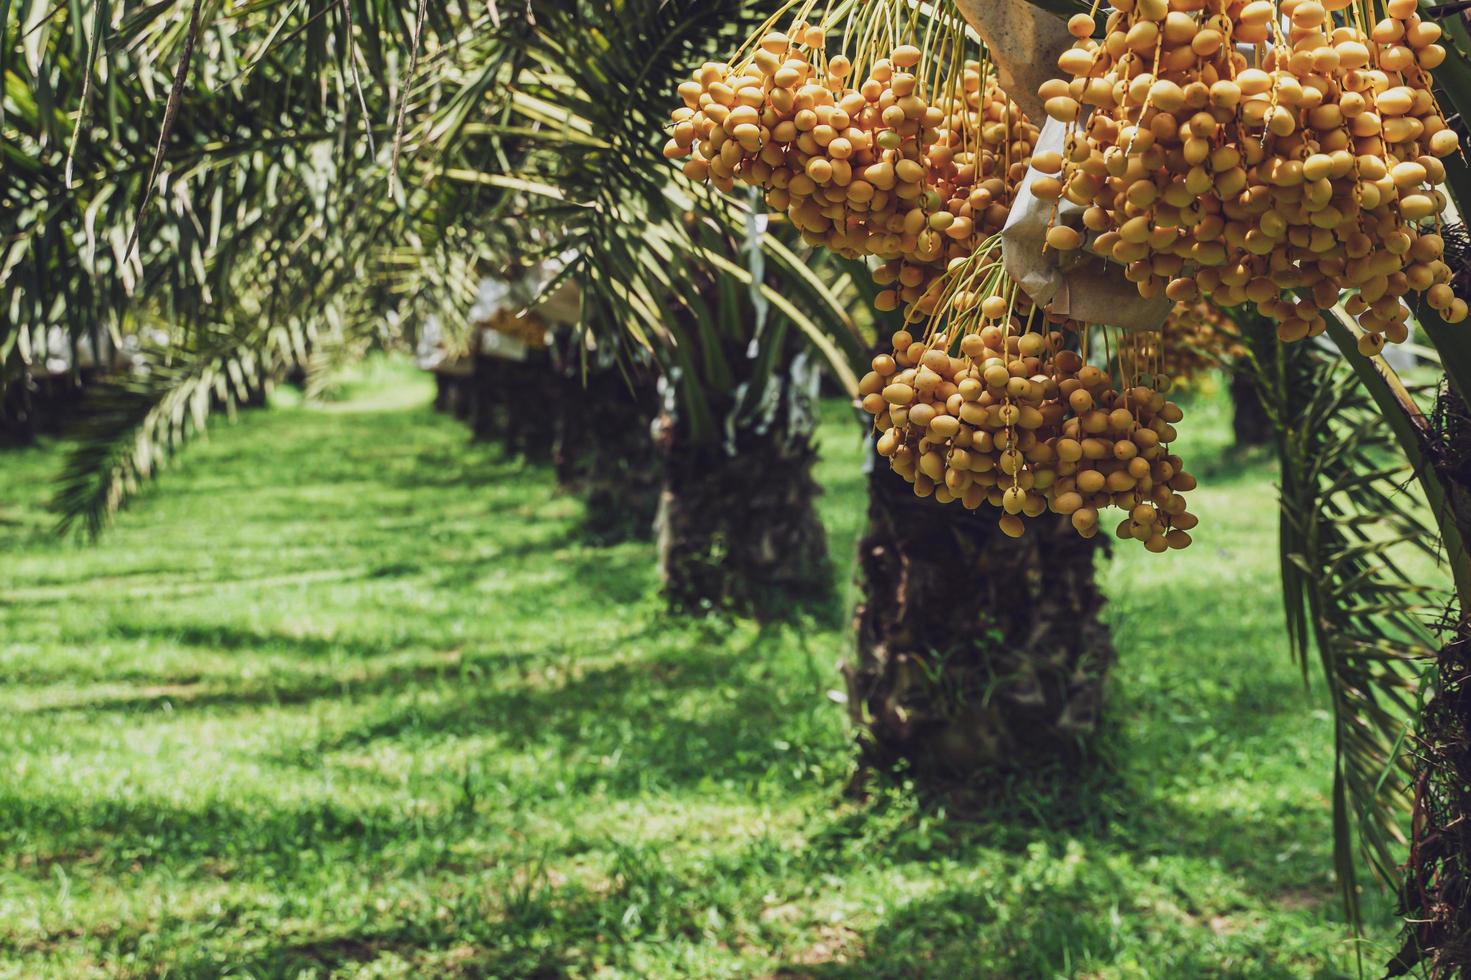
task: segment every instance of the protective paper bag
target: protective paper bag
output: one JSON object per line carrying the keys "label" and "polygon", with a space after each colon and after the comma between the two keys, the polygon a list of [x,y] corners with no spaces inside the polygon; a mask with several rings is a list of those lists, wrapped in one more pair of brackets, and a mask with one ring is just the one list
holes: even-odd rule
{"label": "protective paper bag", "polygon": [[1042,10],[1028,0],[956,0],[958,9],[983,41],[997,69],[1000,85],[1034,123],[1046,117],[1037,93],[1042,83],[1057,74],[1057,59],[1074,41],[1062,18]]}
{"label": "protective paper bag", "polygon": [[[1051,311],[1088,323],[1097,323],[1131,329],[1153,329],[1163,323],[1174,305],[1168,298],[1146,299],[1139,295],[1135,284],[1125,279],[1123,267],[1090,251],[1093,236],[1082,227],[1083,208],[1064,199],[1057,202],[1056,223],[1072,226],[1085,236],[1085,248],[1068,253],[1044,247],[1046,233],[1052,220],[1053,202],[1038,199],[1030,189],[1040,173],[1030,168],[1019,191],[1002,234],[1003,261],[1007,272],[1038,305],[1050,304]],[[1035,151],[1062,151],[1068,126],[1050,118],[1041,131]]]}

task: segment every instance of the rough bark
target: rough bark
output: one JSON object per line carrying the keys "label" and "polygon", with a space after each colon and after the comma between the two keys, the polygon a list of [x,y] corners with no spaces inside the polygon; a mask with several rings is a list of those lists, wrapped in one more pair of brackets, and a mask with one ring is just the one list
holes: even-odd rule
{"label": "rough bark", "polygon": [[436,411],[462,418],[460,406],[468,397],[466,388],[468,377],[441,370],[435,370],[433,374],[435,383],[435,394],[433,406]]}
{"label": "rough bark", "polygon": [[958,9],[982,39],[996,66],[1001,85],[1032,121],[1040,125],[1046,118],[1041,99],[1036,95],[1040,84],[1057,75],[1057,58],[1074,42],[1062,18],[1041,9],[1029,0],[957,0]]}
{"label": "rough bark", "polygon": [[1463,619],[1450,642],[1441,651],[1437,661],[1436,691],[1420,715],[1417,735],[1420,745],[1415,785],[1412,846],[1400,903],[1407,920],[1403,948],[1389,966],[1389,976],[1405,975],[1423,963],[1432,977],[1471,976],[1471,623]]}
{"label": "rough bark", "polygon": [[24,372],[7,385],[0,403],[0,445],[29,445],[39,436],[63,434],[80,414],[86,384],[95,379],[95,374],[79,372],[39,376]]}
{"label": "rough bark", "polygon": [[1236,447],[1241,449],[1261,447],[1272,444],[1275,438],[1275,426],[1261,397],[1258,383],[1252,371],[1245,369],[1237,369],[1230,372],[1229,388],[1233,406],[1233,430]]}
{"label": "rough bark", "polygon": [[813,504],[820,490],[811,472],[817,456],[809,438],[791,438],[778,426],[738,431],[734,454],[720,445],[692,444],[681,438],[676,422],[666,416],[660,419],[658,442],[663,478],[656,525],[662,589],[672,609],[693,612],[722,608],[770,621],[828,605],[834,595],[825,531]]}
{"label": "rough bark", "polygon": [[435,398],[433,404],[435,410],[444,413],[470,425],[473,432],[476,422],[477,398],[476,359],[468,356],[457,360],[447,360],[432,368],[435,382]]}
{"label": "rough bark", "polygon": [[[1451,621],[1448,641],[1440,651],[1432,678],[1433,690],[1416,723],[1414,806],[1411,827],[1411,846],[1400,897],[1405,921],[1403,948],[1388,965],[1389,976],[1417,971],[1434,978],[1471,977],[1471,610],[1463,606]],[[1433,427],[1423,448],[1447,492],[1450,513],[1463,541],[1471,541],[1471,414],[1461,397],[1448,387],[1439,398]]]}
{"label": "rough bark", "polygon": [[0,446],[17,446],[34,444],[37,436],[35,396],[36,392],[34,383],[28,374],[23,373],[8,383],[0,397]]}
{"label": "rough bark", "polygon": [[556,418],[564,403],[562,396],[565,380],[556,369],[547,350],[532,350],[522,362],[477,353],[470,385],[469,423],[476,441],[499,441],[507,453],[535,462],[551,462]]}
{"label": "rough bark", "polygon": [[658,403],[647,371],[631,368],[628,374],[614,366],[589,367],[584,378],[580,364],[568,362],[562,371],[570,375],[565,407],[557,419],[553,461],[559,485],[582,498],[585,504],[584,526],[589,539],[602,543],[651,538],[659,500],[661,475],[651,430]]}
{"label": "rough bark", "polygon": [[994,514],[917,498],[903,480],[880,464],[870,476],[869,527],[858,552],[863,598],[856,612],[857,648],[846,668],[850,712],[859,732],[862,764],[873,769],[906,769],[926,789],[960,800],[1005,772],[1032,771],[1079,758],[1099,721],[1106,675],[1116,656],[1100,613],[1104,601],[1095,580],[1094,559],[1102,543],[1079,538],[1065,518],[1049,516],[1030,522],[1023,538],[1009,539],[997,528]]}
{"label": "rough bark", "polygon": [[510,405],[509,362],[501,358],[476,353],[473,357],[473,368],[467,385],[468,395],[462,409],[473,436],[477,441],[488,441],[508,438]]}

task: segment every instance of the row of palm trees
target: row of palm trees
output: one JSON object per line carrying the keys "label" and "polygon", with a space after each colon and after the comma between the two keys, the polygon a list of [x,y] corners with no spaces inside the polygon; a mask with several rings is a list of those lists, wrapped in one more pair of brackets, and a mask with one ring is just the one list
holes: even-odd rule
{"label": "row of palm trees", "polygon": [[[814,507],[813,389],[819,363],[851,387],[870,346],[848,309],[861,307],[866,272],[812,256],[793,235],[682,179],[658,154],[670,94],[694,65],[733,49],[775,6],[738,0],[628,0],[618,5],[542,0],[508,9],[336,0],[230,13],[166,3],[135,14],[99,1],[88,18],[37,3],[19,5],[6,27],[25,35],[31,56],[15,66],[35,101],[11,107],[8,122],[31,169],[5,192],[23,238],[8,281],[9,337],[22,325],[100,323],[119,335],[159,326],[171,333],[149,367],[100,390],[58,496],[64,522],[99,529],[130,492],[219,405],[246,397],[291,363],[318,372],[372,347],[396,343],[431,311],[465,335],[464,312],[487,263],[557,261],[582,290],[584,315],[570,350],[620,351],[658,384],[659,560],[669,602],[678,609],[726,608],[766,615],[799,599],[831,600],[826,543]],[[1010,757],[1007,699],[962,720],[984,758],[931,764],[936,740],[952,740],[957,708],[913,687],[929,658],[980,664],[1000,650],[988,625],[936,637],[866,611],[852,686],[881,758],[914,760],[953,779]],[[1079,576],[1076,554],[1005,544],[984,521],[938,511],[929,519],[984,557],[968,609],[1012,638],[1075,633],[1062,646],[1097,664],[1083,695],[1056,687],[1071,665],[1015,678],[1017,689],[1048,688],[1040,713],[1025,695],[1027,727],[1058,725],[1069,746],[1088,730],[1111,656],[1095,602],[1039,631],[1035,604],[988,600],[984,582],[1038,581],[1052,561]],[[864,554],[935,570],[947,556],[885,515],[897,488],[875,475],[873,525]],[[867,590],[910,590],[863,606],[923,611],[941,600],[919,575],[897,577],[878,560],[865,560]],[[927,703],[900,732],[884,720],[907,703]],[[13,374],[21,348],[6,344]]]}
{"label": "row of palm trees", "polygon": [[[0,357],[8,380],[26,371],[27,332],[103,330],[141,342],[143,368],[98,388],[57,496],[65,525],[99,530],[136,487],[220,407],[248,398],[290,366],[316,377],[373,348],[404,345],[432,313],[464,338],[477,283],[489,267],[555,258],[583,293],[583,315],[566,351],[616,353],[655,389],[662,578],[672,606],[765,613],[796,594],[793,583],[831,585],[814,500],[811,379],[815,362],[849,384],[885,325],[864,322],[863,272],[811,254],[778,226],[763,227],[747,202],[715,199],[668,168],[658,151],[670,95],[692,66],[730,51],[779,4],[754,0],[528,0],[514,4],[380,0],[317,0],[229,9],[199,0],[165,2],[134,10],[103,0],[86,5],[20,0],[0,7],[4,182],[0,187]],[[870,764],[904,766],[936,792],[974,789],[987,775],[1077,758],[1096,725],[1113,655],[1094,572],[1097,548],[1059,525],[1008,540],[986,519],[917,499],[891,473],[875,469],[859,562],[863,593],[848,676],[850,704]],[[1318,649],[1340,726],[1336,829],[1384,863],[1404,801],[1402,778],[1373,776],[1409,765],[1401,740],[1407,677],[1423,668],[1427,635],[1354,529],[1393,501],[1394,478],[1331,420],[1352,414],[1297,397],[1304,367],[1266,341],[1253,348],[1284,463],[1284,570],[1294,642]],[[602,415],[589,397],[583,422],[545,437],[574,443]],[[1394,531],[1411,544],[1431,540],[1412,513]],[[1294,442],[1313,411],[1327,445]],[[1345,843],[1338,870],[1351,883],[1353,861]]]}

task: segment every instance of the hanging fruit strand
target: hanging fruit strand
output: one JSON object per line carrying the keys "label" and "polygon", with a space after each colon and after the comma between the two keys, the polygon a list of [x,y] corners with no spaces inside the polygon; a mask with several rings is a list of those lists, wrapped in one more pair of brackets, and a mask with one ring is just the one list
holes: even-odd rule
{"label": "hanging fruit strand", "polygon": [[[1078,129],[1086,150],[1053,170],[1060,196],[1085,208],[1083,225],[1096,235],[1090,247],[1122,264],[1141,294],[1189,301],[1201,294],[1226,307],[1250,301],[1274,321],[1284,342],[1317,335],[1327,326],[1322,313],[1343,300],[1367,332],[1361,347],[1367,354],[1409,337],[1407,298],[1419,295],[1448,322],[1464,321],[1468,307],[1452,290],[1440,230],[1446,158],[1459,146],[1433,94],[1430,72],[1445,59],[1438,25],[1420,19],[1414,0],[1387,0],[1379,17],[1372,4],[1344,0],[1216,0],[1121,0],[1107,16],[1102,42],[1093,40],[1095,18],[1077,14],[1068,25],[1076,43],[1057,62],[1065,77],[1045,82],[1040,91],[1050,117]],[[1249,62],[1235,43],[1254,45]]]}
{"label": "hanging fruit strand", "polygon": [[[904,308],[909,315],[928,316],[941,299],[934,286],[952,260],[973,254],[978,244],[1000,230],[1038,132],[999,90],[979,47],[968,38],[958,13],[944,6],[934,17],[923,17],[910,5],[884,0],[867,0],[826,10],[821,24],[808,23],[812,3],[783,8],[797,18],[783,31],[775,18],[732,64],[707,63],[679,90],[685,104],[676,111],[666,156],[684,161],[685,175],[729,192],[739,180],[762,188],[768,206],[785,213],[806,240],[852,258],[876,257],[880,310]],[[844,53],[825,58],[825,38],[841,35]]]}
{"label": "hanging fruit strand", "polygon": [[[1154,551],[1186,546],[1193,521],[1179,492],[1194,484],[1167,450],[1181,411],[1164,397],[1167,380],[1142,385],[1137,349],[1127,364],[1124,346],[1100,368],[1085,361],[1087,326],[1040,309],[1002,266],[999,234],[1030,164],[1058,175],[1065,160],[1055,152],[1032,157],[1038,130],[998,86],[989,63],[967,37],[957,13],[947,6],[924,19],[912,5],[873,0],[829,7],[815,24],[811,1],[782,8],[792,19],[783,30],[773,18],[730,64],[707,63],[683,86],[665,155],[682,161],[685,175],[728,192],[739,182],[761,187],[768,206],[784,213],[806,241],[852,258],[872,258],[879,310],[904,309],[904,327],[891,336],[892,352],[876,356],[858,388],[862,406],[875,418],[877,450],[920,496],[997,510],[1005,534],[1022,535],[1027,520],[1050,512],[1068,516],[1081,536],[1097,535],[1100,511],[1121,507],[1129,516],[1119,530]],[[1067,163],[1106,175],[1081,132],[1067,147]],[[1078,232],[1058,226],[1048,234],[1048,247],[1071,251],[1082,243]],[[1063,179],[1043,176],[1032,189],[1054,202],[1065,192]],[[840,36],[842,53],[826,54],[825,43]]]}
{"label": "hanging fruit strand", "polygon": [[[1184,494],[1195,482],[1168,448],[1183,413],[1165,397],[1170,380],[1143,372],[1144,350],[1161,342],[1159,333],[1116,338],[1104,327],[1104,366],[1088,365],[1082,354],[1087,327],[1041,311],[1005,273],[991,243],[969,260],[953,263],[942,284],[943,305],[917,334],[906,328],[891,337],[894,353],[877,356],[859,385],[863,407],[875,416],[880,454],[922,495],[975,508],[985,504],[1000,509],[999,527],[1010,536],[1022,535],[1026,520],[1050,512],[1068,516],[1079,533],[1090,538],[1098,532],[1100,511],[1116,507],[1127,514],[1116,533],[1155,552],[1188,546],[1196,518],[1187,511]],[[975,294],[979,286],[980,302],[954,303],[954,297]]]}

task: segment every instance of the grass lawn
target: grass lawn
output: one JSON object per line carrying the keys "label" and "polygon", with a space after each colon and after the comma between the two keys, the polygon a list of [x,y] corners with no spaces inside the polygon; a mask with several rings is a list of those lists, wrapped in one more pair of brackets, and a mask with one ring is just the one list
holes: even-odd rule
{"label": "grass lawn", "polygon": [[[429,383],[404,368],[379,368],[329,406],[283,405],[217,428],[128,510],[95,548],[57,543],[43,504],[62,446],[0,454],[0,976],[997,977],[1278,977],[1355,975],[1354,952],[1330,869],[1330,725],[1320,683],[1306,689],[1281,634],[1271,469],[1225,461],[1226,408],[1210,400],[1182,424],[1182,450],[1200,474],[1198,546],[1169,558],[1120,547],[1102,570],[1120,657],[1109,700],[1108,764],[1062,800],[1045,787],[1016,786],[977,824],[918,809],[899,791],[862,804],[844,798],[851,757],[835,664],[849,645],[845,623],[776,628],[661,615],[649,545],[592,548],[578,541],[579,502],[557,494],[549,472],[505,459],[426,407]],[[823,512],[844,582],[866,507],[855,424],[834,404],[823,430]],[[1390,901],[1366,885],[1365,965],[1375,975],[1395,938]]]}

